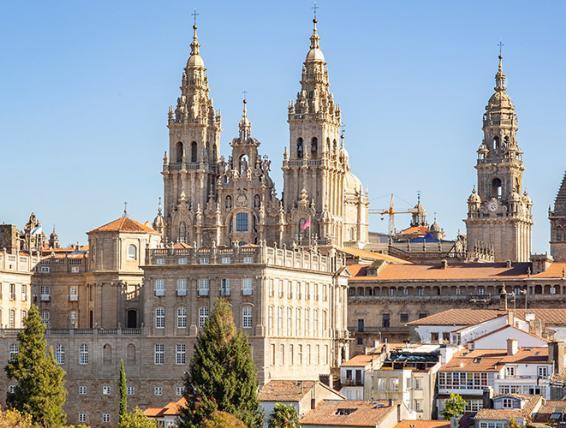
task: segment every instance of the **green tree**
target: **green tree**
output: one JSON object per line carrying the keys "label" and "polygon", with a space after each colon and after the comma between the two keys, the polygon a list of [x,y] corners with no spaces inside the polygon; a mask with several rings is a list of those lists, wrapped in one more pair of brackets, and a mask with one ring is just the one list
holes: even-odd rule
{"label": "green tree", "polygon": [[246,425],[240,420],[234,416],[228,413],[220,411],[215,411],[210,417],[203,422],[202,428],[246,428]]}
{"label": "green tree", "polygon": [[0,407],[0,428],[32,428],[32,420],[31,415],[21,413],[15,409],[8,409],[4,412]]}
{"label": "green tree", "polygon": [[64,383],[65,371],[57,365],[52,349],[47,350],[47,342],[45,336],[45,328],[36,305],[32,305],[24,322],[24,329],[18,334],[19,350],[17,357],[10,361],[5,368],[8,378],[16,380],[15,392],[8,394],[7,401],[9,406],[31,416],[35,425],[52,427],[64,426],[66,421],[66,415],[63,409],[66,397]]}
{"label": "green tree", "polygon": [[517,423],[517,422],[514,418],[510,418],[510,419],[507,425],[507,428],[521,428],[521,425]]}
{"label": "green tree", "polygon": [[273,412],[269,421],[269,428],[299,428],[299,417],[296,409],[292,406],[281,403],[276,403],[274,407],[274,412]]}
{"label": "green tree", "polygon": [[145,416],[143,412],[140,408],[137,407],[131,412],[126,411],[123,415],[120,416],[119,428],[156,428],[157,426],[156,421],[149,418]]}
{"label": "green tree", "polygon": [[231,305],[224,299],[218,299],[213,312],[198,336],[190,366],[185,378],[185,397],[188,405],[182,409],[180,417],[181,427],[198,427],[216,411],[228,412],[241,420],[249,427],[260,427],[264,419],[259,406],[257,395],[258,386],[255,365],[251,357],[250,348],[246,337],[242,331],[238,332],[234,323]]}
{"label": "green tree", "polygon": [[460,394],[450,393],[450,399],[446,400],[444,410],[441,412],[444,419],[449,420],[454,417],[458,418],[464,413],[466,402]]}
{"label": "green tree", "polygon": [[123,360],[120,360],[120,368],[119,385],[120,397],[119,418],[119,422],[121,426],[124,415],[128,412],[127,407],[127,381],[125,368]]}

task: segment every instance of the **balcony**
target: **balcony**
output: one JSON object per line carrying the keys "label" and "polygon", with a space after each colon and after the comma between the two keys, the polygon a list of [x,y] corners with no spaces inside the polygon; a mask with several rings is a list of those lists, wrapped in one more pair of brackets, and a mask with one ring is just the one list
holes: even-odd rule
{"label": "balcony", "polygon": [[163,289],[156,289],[155,288],[154,293],[156,297],[161,297],[165,296],[165,290]]}
{"label": "balcony", "polygon": [[40,294],[40,301],[43,302],[49,302],[50,300],[50,294]]}
{"label": "balcony", "polygon": [[69,301],[73,302],[77,302],[79,300],[79,296],[76,294],[73,294],[69,295]]}
{"label": "balcony", "polygon": [[341,381],[341,386],[356,386],[363,387],[364,385],[363,381],[360,379],[345,379]]}
{"label": "balcony", "polygon": [[220,291],[220,296],[230,296],[230,289],[228,288],[221,288]]}
{"label": "balcony", "polygon": [[209,296],[209,289],[207,288],[199,288],[197,291],[198,296],[201,297],[205,297]]}
{"label": "balcony", "polygon": [[249,288],[250,289],[242,289],[242,295],[245,296],[249,296],[253,295],[253,289]]}
{"label": "balcony", "polygon": [[185,289],[177,289],[176,292],[177,296],[187,296],[187,290]]}

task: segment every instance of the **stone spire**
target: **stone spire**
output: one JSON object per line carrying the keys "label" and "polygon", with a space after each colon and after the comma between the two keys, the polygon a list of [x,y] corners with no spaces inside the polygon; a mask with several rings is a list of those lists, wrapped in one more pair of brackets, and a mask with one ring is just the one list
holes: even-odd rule
{"label": "stone spire", "polygon": [[242,117],[239,123],[240,138],[242,142],[248,139],[251,135],[251,124],[248,118],[247,111],[247,100],[245,96],[244,95],[243,102],[243,110]]}
{"label": "stone spire", "polygon": [[551,231],[550,244],[551,254],[555,261],[562,262],[566,261],[566,174],[565,174],[555,200],[554,206],[554,210],[549,209],[549,216]]}
{"label": "stone spire", "polygon": [[[507,129],[513,133],[510,137],[514,135],[518,128],[518,124],[517,117],[514,106],[511,99],[506,90],[506,77],[503,70],[503,59],[501,50],[498,57],[498,69],[495,78],[495,83],[494,92],[490,98],[486,107],[486,112],[484,115],[484,132],[487,127],[498,127]],[[515,138],[508,138],[507,145],[515,144]],[[488,142],[485,146],[489,147]]]}
{"label": "stone spire", "polygon": [[555,200],[554,209],[553,214],[566,217],[566,172],[565,174]]}

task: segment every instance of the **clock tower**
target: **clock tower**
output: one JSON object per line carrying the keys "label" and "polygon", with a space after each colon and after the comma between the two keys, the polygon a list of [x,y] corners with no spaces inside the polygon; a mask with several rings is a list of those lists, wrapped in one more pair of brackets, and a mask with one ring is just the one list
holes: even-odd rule
{"label": "clock tower", "polygon": [[495,261],[527,262],[530,258],[531,247],[532,209],[532,201],[522,187],[522,177],[524,169],[522,154],[517,142],[516,135],[518,128],[517,116],[512,102],[506,90],[501,53],[496,78],[496,87],[488,102],[483,118],[483,140],[479,148],[476,166],[477,174],[477,186],[468,199],[468,215],[465,221],[467,230],[468,257],[473,259],[480,249],[487,250],[493,254]]}

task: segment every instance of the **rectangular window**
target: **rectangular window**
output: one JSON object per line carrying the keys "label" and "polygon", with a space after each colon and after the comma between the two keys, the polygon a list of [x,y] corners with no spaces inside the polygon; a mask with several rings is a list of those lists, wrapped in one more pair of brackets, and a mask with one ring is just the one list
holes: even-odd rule
{"label": "rectangular window", "polygon": [[16,301],[16,284],[10,284],[10,300],[14,301],[15,299]]}
{"label": "rectangular window", "polygon": [[293,366],[294,364],[294,345],[290,344],[292,345],[289,345],[289,362],[290,366]]}
{"label": "rectangular window", "polygon": [[231,257],[227,256],[223,256],[222,258],[221,256],[221,264],[230,264],[231,262]]}
{"label": "rectangular window", "polygon": [[364,319],[358,319],[357,322],[357,331],[360,332],[364,332]]}
{"label": "rectangular window", "polygon": [[209,309],[207,306],[203,306],[199,308],[199,327],[204,327],[209,315]]}
{"label": "rectangular window", "polygon": [[102,390],[102,394],[105,395],[111,395],[111,389],[112,389],[110,385],[103,385]]}
{"label": "rectangular window", "polygon": [[155,344],[154,347],[154,364],[157,365],[163,365],[165,361],[164,360],[165,353],[164,344]]}
{"label": "rectangular window", "polygon": [[303,345],[298,345],[298,363],[301,367],[303,363]]}
{"label": "rectangular window", "polygon": [[389,328],[390,326],[390,314],[387,313],[382,315],[382,327],[385,328]]}
{"label": "rectangular window", "polygon": [[251,328],[252,328],[252,307],[248,305],[242,307],[242,327],[246,329]]}
{"label": "rectangular window", "polygon": [[246,278],[242,279],[242,294],[246,296],[252,295],[253,291],[253,279],[251,278]]}
{"label": "rectangular window", "polygon": [[283,316],[282,311],[283,313],[283,309],[282,307],[278,307],[277,310],[277,335],[280,336],[282,335],[283,323]]}
{"label": "rectangular window", "polygon": [[548,367],[546,366],[539,366],[537,369],[537,373],[539,377],[548,377]]}
{"label": "rectangular window", "polygon": [[178,257],[177,263],[180,265],[184,265],[188,264],[188,258],[186,257],[180,257],[179,259]]}
{"label": "rectangular window", "polygon": [[78,288],[75,286],[71,286],[69,289],[69,301],[78,301]]}
{"label": "rectangular window", "polygon": [[180,396],[184,395],[185,391],[185,387],[183,386],[176,386],[175,392],[176,394],[176,396]]}
{"label": "rectangular window", "polygon": [[186,344],[176,344],[176,364],[181,365],[186,364]]}
{"label": "rectangular window", "polygon": [[508,376],[514,376],[515,374],[515,367],[511,366],[509,366],[505,368],[506,374]]}
{"label": "rectangular window", "polygon": [[10,309],[9,312],[9,328],[15,328],[16,326],[16,312],[14,309]]}
{"label": "rectangular window", "polygon": [[209,294],[209,279],[207,278],[202,278],[198,279],[198,295],[201,296],[208,296]]}
{"label": "rectangular window", "polygon": [[87,386],[83,385],[79,385],[78,390],[79,395],[86,395],[87,393]]}
{"label": "rectangular window", "polygon": [[268,333],[269,335],[273,335],[273,324],[274,310],[273,306],[269,306],[268,309]]}
{"label": "rectangular window", "polygon": [[21,287],[21,300],[24,302],[28,301],[27,300],[28,291],[27,293],[28,287],[24,284],[22,284]]}
{"label": "rectangular window", "polygon": [[442,335],[442,339],[444,343],[450,343],[450,332],[443,332]]}
{"label": "rectangular window", "polygon": [[419,319],[421,319],[427,317],[427,313],[419,313]]}
{"label": "rectangular window", "polygon": [[270,279],[269,282],[269,297],[273,297],[274,295],[274,279]]}
{"label": "rectangular window", "polygon": [[287,310],[287,328],[286,332],[287,336],[291,336],[293,334],[292,325],[292,314],[293,312],[291,307],[288,307]]}
{"label": "rectangular window", "polygon": [[208,265],[209,263],[209,258],[207,257],[200,257],[199,260],[199,264],[204,265]]}
{"label": "rectangular window", "polygon": [[177,328],[186,328],[187,326],[187,309],[184,307],[180,307],[178,308],[177,309]]}
{"label": "rectangular window", "polygon": [[439,339],[439,333],[437,332],[431,332],[431,343],[438,343]]}
{"label": "rectangular window", "polygon": [[55,351],[55,357],[58,365],[63,365],[65,361],[65,353],[64,346],[61,344],[56,344]]}
{"label": "rectangular window", "polygon": [[109,423],[110,421],[110,414],[108,413],[103,413],[102,416],[102,422],[105,423]]}
{"label": "rectangular window", "polygon": [[286,345],[282,344],[280,346],[280,365],[283,366],[285,365],[285,346]]}
{"label": "rectangular window", "polygon": [[9,362],[13,362],[16,361],[19,351],[19,344],[17,343],[11,343],[9,347]]}
{"label": "rectangular window", "polygon": [[414,389],[417,390],[421,390],[422,388],[422,382],[421,378],[414,378]]}
{"label": "rectangular window", "polygon": [[71,273],[80,273],[80,267],[78,266],[72,266],[71,269]]}
{"label": "rectangular window", "polygon": [[85,423],[87,422],[87,418],[86,413],[79,413],[78,419],[79,423]]}
{"label": "rectangular window", "polygon": [[399,317],[400,321],[400,323],[404,324],[408,322],[409,320],[409,314],[407,313],[400,313]]}
{"label": "rectangular window", "polygon": [[178,280],[177,278],[176,286],[177,296],[185,296],[187,295],[187,291],[188,281],[186,278],[179,278]]}
{"label": "rectangular window", "polygon": [[419,399],[415,399],[414,402],[414,407],[416,412],[423,412],[423,400]]}
{"label": "rectangular window", "polygon": [[165,308],[160,307],[155,309],[155,328],[162,329],[160,328],[165,328]]}
{"label": "rectangular window", "polygon": [[88,351],[88,344],[82,344],[80,345],[79,356],[79,364],[82,365],[87,365],[88,363],[89,358]]}
{"label": "rectangular window", "polygon": [[241,212],[236,214],[236,231],[239,232],[247,232],[248,230],[248,214],[244,212]]}
{"label": "rectangular window", "polygon": [[301,315],[302,309],[300,308],[296,308],[296,327],[295,325],[296,332],[296,336],[300,336],[301,334]]}
{"label": "rectangular window", "polygon": [[271,362],[272,366],[275,366],[276,353],[275,350],[275,344],[271,344]]}
{"label": "rectangular window", "polygon": [[310,310],[311,309],[307,308],[305,310],[305,317],[304,334],[306,337],[310,336]]}
{"label": "rectangular window", "polygon": [[135,395],[135,387],[133,386],[127,386],[127,394],[128,396],[132,396]]}
{"label": "rectangular window", "polygon": [[221,284],[220,295],[223,296],[230,296],[230,279],[224,278],[221,280]]}
{"label": "rectangular window", "polygon": [[254,263],[254,257],[252,256],[244,256],[243,259],[243,263],[246,264],[250,264]]}
{"label": "rectangular window", "polygon": [[165,295],[165,280],[163,279],[155,279],[154,284],[154,295],[160,297]]}

